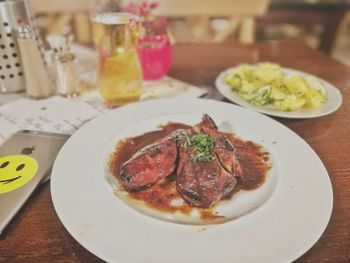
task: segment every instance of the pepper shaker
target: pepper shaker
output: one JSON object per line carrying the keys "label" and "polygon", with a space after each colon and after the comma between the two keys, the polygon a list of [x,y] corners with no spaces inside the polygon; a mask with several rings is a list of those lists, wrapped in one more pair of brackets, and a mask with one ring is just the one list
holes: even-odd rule
{"label": "pepper shaker", "polygon": [[35,33],[30,25],[19,25],[17,32],[18,36],[17,40],[21,56],[23,71],[24,71],[25,83],[27,95],[30,98],[37,99],[46,98],[53,94],[54,90],[53,85],[46,68],[39,49],[37,42],[35,38]]}

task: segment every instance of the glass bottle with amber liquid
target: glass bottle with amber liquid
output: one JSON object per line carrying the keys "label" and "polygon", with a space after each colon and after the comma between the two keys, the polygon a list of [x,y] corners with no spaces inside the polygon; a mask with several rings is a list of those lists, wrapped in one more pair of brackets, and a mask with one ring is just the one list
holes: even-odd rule
{"label": "glass bottle with amber liquid", "polygon": [[101,13],[92,17],[93,31],[93,36],[96,47],[98,51],[99,60],[98,79],[97,84],[101,95],[105,103],[108,107],[113,108],[131,102],[139,100],[142,92],[142,72],[138,58],[137,49],[140,30],[140,24],[139,17],[126,13]]}

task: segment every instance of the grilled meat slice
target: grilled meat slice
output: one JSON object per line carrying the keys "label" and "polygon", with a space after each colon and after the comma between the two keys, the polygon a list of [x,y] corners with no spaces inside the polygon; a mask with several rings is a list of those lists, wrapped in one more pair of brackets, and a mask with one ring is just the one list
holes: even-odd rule
{"label": "grilled meat slice", "polygon": [[208,115],[204,115],[202,121],[192,128],[185,130],[180,129],[174,132],[170,135],[140,150],[129,160],[123,164],[120,170],[120,181],[123,187],[128,191],[134,191],[146,188],[171,175],[176,169],[176,184],[177,190],[190,205],[200,207],[211,207],[217,203],[221,198],[233,190],[237,182],[237,177],[242,177],[242,171],[238,157],[233,146],[225,134],[219,132],[214,122]]}
{"label": "grilled meat slice", "polygon": [[215,155],[212,160],[200,162],[197,162],[193,160],[194,149],[190,147],[184,147],[185,141],[186,140],[182,139],[179,142],[179,162],[177,172],[176,182],[177,190],[190,205],[200,207],[211,207],[217,203],[223,196],[233,190],[236,184],[236,178],[222,167],[219,161]]}
{"label": "grilled meat slice", "polygon": [[217,127],[213,120],[206,114],[204,114],[201,122],[194,127],[195,133],[204,133],[209,135],[215,139],[216,143],[214,150],[214,152],[221,164],[228,172],[232,174],[236,177],[242,177],[243,175],[242,169],[239,162],[239,157],[232,144],[224,133],[219,132]]}
{"label": "grilled meat slice", "polygon": [[171,175],[175,170],[178,151],[175,138],[176,132],[164,138],[159,140],[158,140],[152,144],[140,150],[129,160],[122,165],[120,172],[120,181],[125,190],[130,191],[136,191],[150,186],[154,184],[158,181]]}

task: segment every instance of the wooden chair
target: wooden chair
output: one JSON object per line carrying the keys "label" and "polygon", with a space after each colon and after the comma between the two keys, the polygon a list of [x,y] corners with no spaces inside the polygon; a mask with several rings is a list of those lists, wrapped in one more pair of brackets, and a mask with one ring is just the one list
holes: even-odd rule
{"label": "wooden chair", "polygon": [[44,30],[46,35],[55,34],[63,34],[73,32],[76,41],[80,43],[91,43],[91,31],[89,17],[89,5],[87,0],[32,0],[32,5],[34,13],[37,18],[38,24],[39,27]]}
{"label": "wooden chair", "polygon": [[[255,41],[255,21],[253,17],[263,15],[266,11],[270,0],[156,0],[159,4],[154,14],[166,16],[170,18],[170,33],[178,42],[222,42],[235,33],[238,33],[238,40],[243,43],[250,43]],[[91,42],[91,31],[88,14],[89,4],[89,0],[32,0],[34,12],[42,19],[40,25],[44,28],[47,34],[65,33],[68,31],[73,31],[76,41],[82,43],[87,43]],[[212,18],[216,17],[220,18],[225,17],[225,27],[219,30],[215,30],[212,26]],[[178,34],[178,29],[187,31]],[[185,36],[181,40],[181,35]],[[48,16],[44,15],[51,14]],[[138,0],[133,1],[138,2]]]}
{"label": "wooden chair", "polygon": [[[158,0],[159,5],[155,12],[160,15],[164,15],[171,18],[185,18],[185,23],[183,23],[183,27],[191,37],[190,41],[199,42],[223,42],[231,35],[238,31],[238,41],[244,43],[252,43],[255,39],[255,22],[254,17],[263,15],[266,11],[270,1],[268,0]],[[226,27],[220,30],[214,30],[211,23],[213,17],[226,18]],[[172,32],[170,33],[176,34],[176,27],[171,26]]]}
{"label": "wooden chair", "polygon": [[348,30],[350,26],[350,11],[347,11],[344,15],[339,24],[338,28],[337,28],[333,43],[332,43],[330,51],[330,54],[334,54],[335,50],[340,44],[342,38],[346,35]]}

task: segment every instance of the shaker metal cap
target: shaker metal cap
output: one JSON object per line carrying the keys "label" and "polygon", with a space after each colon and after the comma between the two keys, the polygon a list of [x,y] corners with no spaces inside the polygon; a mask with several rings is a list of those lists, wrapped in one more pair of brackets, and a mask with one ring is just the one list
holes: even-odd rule
{"label": "shaker metal cap", "polygon": [[58,60],[61,62],[65,62],[74,61],[75,57],[73,53],[71,51],[71,44],[73,40],[71,36],[53,35],[47,36],[47,40],[50,45],[52,49],[53,53],[52,55],[54,59]]}
{"label": "shaker metal cap", "polygon": [[26,39],[33,38],[34,38],[34,32],[31,26],[27,24],[20,24],[18,28],[17,27],[17,32],[18,38]]}

